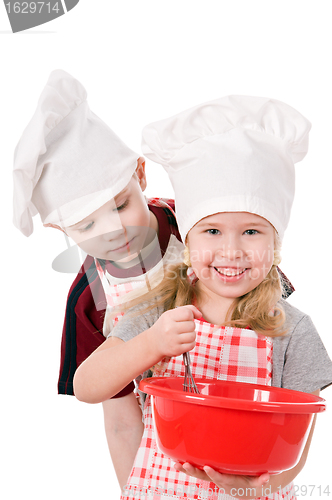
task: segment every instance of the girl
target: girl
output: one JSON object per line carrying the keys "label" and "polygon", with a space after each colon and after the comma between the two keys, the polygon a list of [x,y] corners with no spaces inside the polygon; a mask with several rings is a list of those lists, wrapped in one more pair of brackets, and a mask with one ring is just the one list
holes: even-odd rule
{"label": "girl", "polygon": [[[111,337],[78,368],[74,381],[76,397],[94,403],[111,396],[136,377],[153,367],[153,376],[185,376],[181,354],[190,350],[193,376],[279,386],[317,394],[332,381],[332,364],[310,319],[282,299],[282,283],[276,269],[279,262],[281,241],[289,219],[294,193],[294,164],[306,155],[310,123],[292,108],[278,101],[262,98],[231,96],[198,106],[173,117],[147,126],[143,132],[143,151],[151,159],[162,164],[168,172],[174,188],[179,229],[186,248],[184,263],[170,268],[161,285],[147,297],[148,305],[136,305],[113,331]],[[157,449],[152,420],[150,398],[146,397],[144,408],[144,434],[129,481],[123,493],[122,500],[133,498],[203,498],[224,499],[236,497],[236,491],[241,492],[241,498],[259,498],[263,485],[266,499],[295,499],[292,481],[303,467],[309,450],[313,428],[299,462],[293,469],[271,477],[267,474],[254,478],[220,474],[208,467],[203,471],[194,469],[190,464],[174,464]]]}

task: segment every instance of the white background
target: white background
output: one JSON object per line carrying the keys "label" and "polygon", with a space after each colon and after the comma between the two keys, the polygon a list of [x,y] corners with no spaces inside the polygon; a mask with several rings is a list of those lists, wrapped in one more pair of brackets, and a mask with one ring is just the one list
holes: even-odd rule
{"label": "white background", "polygon": [[[2,329],[1,384],[2,495],[5,500],[72,498],[83,500],[118,498],[119,492],[104,437],[102,407],[85,405],[68,396],[57,396],[60,343],[66,296],[74,275],[59,274],[51,269],[52,260],[66,248],[64,237],[55,230],[43,228],[37,216],[33,235],[26,239],[12,224],[12,162],[15,145],[34,110],[40,93],[51,70],[61,68],[76,76],[86,87],[91,109],[107,122],[132,149],[140,153],[140,130],[146,123],[172,115],[198,103],[233,93],[273,97],[285,101],[303,113],[313,123],[309,154],[297,167],[297,192],[291,221],[284,240],[282,268],[298,290],[289,301],[311,315],[328,350],[332,354],[331,311],[331,178],[332,96],[330,1],[244,0],[171,0],[164,2],[158,0],[94,1],[81,0],[73,10],[56,20],[23,33],[12,34],[3,3],[0,4],[0,34],[1,72],[0,76],[1,204],[2,223],[1,240]],[[306,468],[296,480],[298,485],[316,485],[311,498],[320,498],[318,487],[331,483],[329,451],[332,445],[331,428],[332,405],[325,414],[320,415]],[[172,189],[161,167],[148,163],[148,182],[147,195],[172,196]],[[332,404],[332,391],[329,387],[322,395]]]}

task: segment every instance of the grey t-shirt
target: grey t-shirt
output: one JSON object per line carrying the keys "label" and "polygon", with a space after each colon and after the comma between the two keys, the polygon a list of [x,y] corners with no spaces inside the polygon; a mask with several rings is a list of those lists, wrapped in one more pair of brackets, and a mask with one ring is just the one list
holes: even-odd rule
{"label": "grey t-shirt", "polygon": [[[281,298],[280,302],[283,307],[286,315],[287,334],[281,337],[273,338],[273,367],[272,386],[281,387],[311,393],[318,389],[323,389],[332,383],[332,363],[318,333],[309,316],[305,314]],[[146,307],[146,303],[135,307],[127,313],[112,331],[112,335],[121,339],[127,341],[151,327],[157,320],[163,312],[162,308],[156,307],[143,314],[137,314]]]}

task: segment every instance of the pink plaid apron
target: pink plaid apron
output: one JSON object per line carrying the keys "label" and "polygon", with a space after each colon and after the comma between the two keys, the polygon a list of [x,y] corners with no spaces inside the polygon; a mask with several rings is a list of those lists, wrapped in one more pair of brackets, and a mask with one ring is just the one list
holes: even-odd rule
{"label": "pink plaid apron", "polygon": [[96,258],[96,267],[105,293],[106,301],[106,309],[103,327],[103,333],[106,338],[113,328],[124,314],[123,310],[113,317],[111,315],[114,308],[119,306],[125,295],[137,288],[143,287],[145,282],[142,280],[138,280],[130,279],[125,282],[122,281],[113,277],[109,277]]}
{"label": "pink plaid apron", "polygon": [[[204,377],[224,380],[271,385],[272,371],[272,352],[273,346],[271,338],[257,335],[253,330],[215,326],[203,320],[196,320],[196,346],[190,353],[193,375],[197,377]],[[172,461],[158,450],[155,438],[153,425],[151,399],[147,396],[144,407],[144,414],[145,430],[128,483],[120,500],[141,499],[176,500],[199,500],[204,498],[214,500],[225,500],[235,498],[220,492],[214,483],[196,479],[176,471],[172,466]],[[155,367],[153,376],[175,376],[184,377],[184,368],[182,356],[171,358],[165,358]],[[274,495],[258,497],[262,500],[278,499],[295,500],[292,484]]]}

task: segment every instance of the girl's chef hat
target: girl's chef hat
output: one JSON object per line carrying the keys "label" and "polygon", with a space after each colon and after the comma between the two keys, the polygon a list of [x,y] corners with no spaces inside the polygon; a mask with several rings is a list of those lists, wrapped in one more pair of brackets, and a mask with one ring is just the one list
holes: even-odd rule
{"label": "girl's chef hat", "polygon": [[249,212],[262,216],[270,222],[282,237],[288,223],[294,195],[295,174],[294,163],[301,160],[307,153],[309,131],[312,125],[296,110],[280,101],[264,98],[244,96],[229,96],[199,105],[172,117],[146,126],[143,130],[142,151],[150,159],[163,165],[168,173],[175,192],[177,217],[181,235],[184,242],[189,230],[202,218],[220,212]]}
{"label": "girl's chef hat", "polygon": [[136,168],[138,155],[129,149],[114,133],[110,128],[88,108],[86,91],[80,82],[64,71],[56,70],[51,73],[48,81],[39,99],[36,111],[25,130],[15,150],[14,169],[14,224],[28,237],[33,231],[32,217],[39,211],[43,224],[56,224],[62,227],[73,225],[83,219],[119,193],[129,182]]}

